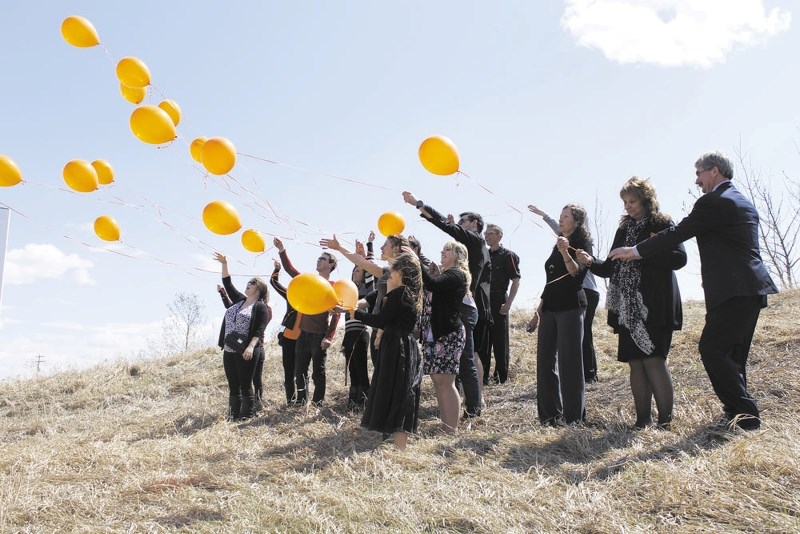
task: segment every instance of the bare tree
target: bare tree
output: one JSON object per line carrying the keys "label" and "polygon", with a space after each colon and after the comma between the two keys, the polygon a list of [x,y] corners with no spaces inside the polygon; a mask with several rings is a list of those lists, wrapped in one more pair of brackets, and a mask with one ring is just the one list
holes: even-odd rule
{"label": "bare tree", "polygon": [[765,262],[771,273],[777,277],[782,287],[789,289],[797,287],[796,271],[800,257],[798,253],[798,239],[800,235],[800,186],[785,174],[780,188],[773,188],[770,177],[765,177],[761,171],[756,171],[749,157],[744,154],[740,143],[735,152],[742,174],[741,183],[759,213],[759,235],[761,247]]}
{"label": "bare tree", "polygon": [[196,341],[205,322],[204,306],[197,294],[178,292],[168,306],[171,316],[164,324],[164,339],[170,341],[169,345],[177,346],[184,350],[188,350]]}
{"label": "bare tree", "polygon": [[[611,241],[606,212],[602,203],[600,200],[598,192],[596,190],[594,208],[594,212],[592,220],[592,236],[594,243],[594,255],[599,258],[605,257],[609,251]],[[602,278],[606,291],[608,287],[608,278]]]}

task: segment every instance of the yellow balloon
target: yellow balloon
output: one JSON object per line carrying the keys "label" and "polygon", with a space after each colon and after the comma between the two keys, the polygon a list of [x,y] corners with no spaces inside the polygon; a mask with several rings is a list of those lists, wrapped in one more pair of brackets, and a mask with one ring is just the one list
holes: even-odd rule
{"label": "yellow balloon", "polygon": [[7,187],[16,185],[22,181],[22,175],[20,170],[14,161],[6,155],[0,155],[0,186]]}
{"label": "yellow balloon", "polygon": [[164,110],[152,105],[143,105],[135,109],[132,113],[130,119],[130,127],[135,136],[146,143],[155,144],[162,144],[172,141],[176,136],[175,125],[170,117]]}
{"label": "yellow balloon", "polygon": [[338,304],[341,306],[350,310],[354,310],[358,301],[358,289],[354,282],[348,279],[340,279],[333,284],[334,290],[338,298]]}
{"label": "yellow balloon", "polygon": [[173,100],[165,100],[159,103],[158,107],[163,110],[169,115],[175,126],[179,124],[181,117],[181,112],[180,108],[177,103]]}
{"label": "yellow balloon", "polygon": [[243,232],[241,239],[243,247],[250,252],[259,253],[264,252],[266,245],[265,241],[262,235],[258,230],[252,229],[248,229]]}
{"label": "yellow balloon", "polygon": [[287,288],[287,299],[290,305],[300,313],[306,315],[315,315],[329,311],[338,304],[338,298],[330,282],[321,276],[315,273],[304,273],[293,277]]}
{"label": "yellow balloon", "polygon": [[63,178],[67,185],[72,189],[79,192],[92,192],[98,189],[99,185],[98,175],[94,167],[84,160],[72,160],[67,163],[63,170]]}
{"label": "yellow balloon", "polygon": [[99,185],[108,185],[114,182],[114,178],[113,169],[107,161],[103,160],[96,160],[91,163],[91,165],[95,170],[97,174],[98,180]]}
{"label": "yellow balloon", "polygon": [[82,48],[96,46],[99,42],[99,37],[93,25],[85,18],[78,16],[69,16],[62,22],[61,29],[62,36],[66,42],[73,46]]}
{"label": "yellow balloon", "polygon": [[402,233],[405,227],[405,219],[399,212],[386,212],[379,217],[377,225],[380,233],[385,236],[388,236]]}
{"label": "yellow balloon", "polygon": [[198,163],[202,163],[202,149],[208,138],[204,137],[199,137],[194,139],[190,145],[190,153],[193,159]]}
{"label": "yellow balloon", "polygon": [[439,175],[450,175],[455,173],[459,170],[460,164],[458,151],[454,143],[446,137],[440,136],[433,136],[424,140],[419,147],[419,159],[425,169],[434,174]]}
{"label": "yellow balloon", "polygon": [[202,218],[205,225],[211,232],[222,235],[228,235],[236,232],[241,228],[241,224],[238,213],[233,206],[224,201],[212,201],[203,209]]}
{"label": "yellow balloon", "polygon": [[125,84],[120,83],[120,92],[124,99],[131,103],[135,104],[139,104],[145,99],[147,90],[146,87],[130,87],[123,85]]}
{"label": "yellow balloon", "polygon": [[94,230],[96,235],[101,239],[108,241],[118,241],[120,238],[120,228],[116,220],[109,216],[105,215],[97,218],[94,223]]}
{"label": "yellow balloon", "polygon": [[223,175],[229,172],[234,166],[236,162],[236,150],[234,146],[228,139],[221,137],[211,137],[203,144],[201,154],[201,160],[205,168],[212,174],[219,175]]}
{"label": "yellow balloon", "polygon": [[119,61],[116,67],[116,74],[120,82],[127,87],[136,88],[143,88],[150,84],[151,76],[148,68],[142,61],[134,57],[125,57]]}

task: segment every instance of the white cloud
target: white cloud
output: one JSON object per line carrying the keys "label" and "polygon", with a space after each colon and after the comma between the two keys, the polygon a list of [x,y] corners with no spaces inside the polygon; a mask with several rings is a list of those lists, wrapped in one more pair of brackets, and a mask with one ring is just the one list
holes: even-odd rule
{"label": "white cloud", "polygon": [[78,285],[94,285],[94,281],[89,274],[89,269],[94,266],[92,262],[81,258],[76,254],[66,254],[51,244],[37,244],[31,243],[20,249],[13,249],[6,255],[6,282],[11,285],[20,285],[31,284],[40,279],[59,279],[69,275]]}
{"label": "white cloud", "polygon": [[581,45],[601,50],[608,59],[621,63],[652,63],[664,66],[696,66],[707,68],[724,61],[728,53],[735,48],[747,48],[789,29],[792,13],[775,7],[767,13],[763,0],[566,0],[566,8],[561,23]]}

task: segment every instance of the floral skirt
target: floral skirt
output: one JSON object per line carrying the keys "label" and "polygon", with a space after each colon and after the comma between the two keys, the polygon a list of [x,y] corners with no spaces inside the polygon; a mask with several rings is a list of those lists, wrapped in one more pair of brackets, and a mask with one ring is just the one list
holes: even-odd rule
{"label": "floral skirt", "polygon": [[465,345],[466,337],[465,330],[462,325],[458,330],[445,335],[434,341],[423,341],[423,347],[424,357],[423,372],[426,374],[459,374],[459,361]]}

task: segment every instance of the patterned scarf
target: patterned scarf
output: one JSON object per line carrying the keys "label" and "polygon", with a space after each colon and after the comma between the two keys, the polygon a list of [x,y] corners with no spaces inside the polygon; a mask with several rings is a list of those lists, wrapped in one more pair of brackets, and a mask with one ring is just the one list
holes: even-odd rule
{"label": "patterned scarf", "polygon": [[[641,276],[641,267],[639,261],[616,261],[614,267],[607,293],[607,309],[618,315],[618,323],[629,331],[634,342],[645,354],[651,354],[655,348],[645,327],[644,321],[648,318],[648,310],[644,304],[640,290]],[[649,221],[646,217],[637,222],[631,219],[628,223],[623,246],[633,246],[637,244],[637,236],[643,228]]]}

